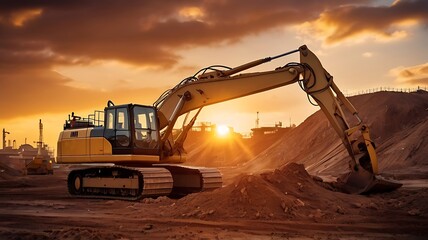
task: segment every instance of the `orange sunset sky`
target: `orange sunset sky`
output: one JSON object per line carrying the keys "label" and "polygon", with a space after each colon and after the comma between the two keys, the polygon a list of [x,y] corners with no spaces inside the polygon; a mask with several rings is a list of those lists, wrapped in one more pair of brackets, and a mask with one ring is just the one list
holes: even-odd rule
{"label": "orange sunset sky", "polygon": [[[0,2],[0,128],[10,132],[6,139],[16,140],[19,147],[27,136],[29,144],[38,139],[38,118],[43,120],[45,131],[45,141],[55,149],[58,135],[68,114],[73,111],[78,115],[86,115],[96,109],[102,110],[109,99],[117,104],[136,103],[151,105],[164,90],[172,87],[184,78],[192,75],[202,67],[217,64],[233,67],[257,59],[275,55],[295,49],[304,44],[317,54],[324,66],[333,76],[338,86],[346,93],[378,87],[412,88],[428,86],[428,1],[422,0],[383,1],[375,0],[294,1],[282,0],[251,0],[161,1],[157,0],[127,1],[41,0],[27,1],[12,0]],[[280,121],[288,126],[290,117],[292,122],[298,124],[318,109],[307,102],[306,94],[296,84],[248,97],[204,108],[198,120],[229,125],[239,132],[248,132],[255,125],[256,111],[260,111],[260,126],[268,126]],[[294,54],[262,66],[257,71],[272,70],[289,62],[298,61],[298,55]]]}

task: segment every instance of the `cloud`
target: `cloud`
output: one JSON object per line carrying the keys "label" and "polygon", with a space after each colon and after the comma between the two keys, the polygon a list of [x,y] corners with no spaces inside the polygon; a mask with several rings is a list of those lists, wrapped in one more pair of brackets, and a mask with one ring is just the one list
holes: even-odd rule
{"label": "cloud", "polygon": [[86,109],[103,108],[109,99],[119,104],[135,102],[151,105],[165,89],[157,88],[147,88],[125,89],[117,88],[114,90],[104,91],[84,89],[67,86],[72,80],[52,71],[38,70],[28,70],[8,75],[4,73],[0,74],[0,95],[2,99],[0,103],[0,108],[3,109],[0,119],[8,119],[32,115],[40,113],[51,113],[76,111],[79,109]]}
{"label": "cloud", "polygon": [[28,9],[18,10],[2,17],[0,18],[0,22],[2,22],[10,24],[16,27],[21,27],[27,22],[32,19],[36,18],[38,16],[42,13],[42,9],[38,8],[34,8],[36,9]]}
{"label": "cloud", "polygon": [[398,82],[406,83],[411,85],[428,86],[428,62],[426,63],[414,66],[406,67],[398,67],[391,70],[390,69],[390,74],[395,77]]}
{"label": "cloud", "polygon": [[246,36],[269,30],[273,28],[296,25],[306,22],[306,28],[310,27],[323,37],[327,43],[335,43],[351,38],[371,33],[384,38],[393,38],[406,36],[407,32],[399,27],[405,23],[427,23],[428,14],[428,1],[399,1],[390,6],[364,6],[369,1],[340,1],[330,2],[310,0],[297,5],[290,1],[273,0],[269,1],[248,0],[244,3],[240,1],[195,1],[191,0],[162,2],[156,1],[128,1],[125,5],[121,1],[107,0],[101,4],[97,1],[47,1],[18,2],[14,1],[0,3],[0,31],[4,37],[0,40],[0,50],[16,53],[21,53],[28,45],[33,47],[35,52],[49,50],[52,54],[51,63],[68,64],[85,61],[104,60],[116,60],[138,65],[170,66],[176,64],[180,59],[175,50],[193,46],[203,46],[238,40]]}
{"label": "cloud", "polygon": [[[106,0],[101,2],[92,0],[67,0],[61,1],[54,0],[34,1],[0,1],[0,91],[2,107],[8,107],[9,111],[1,114],[0,118],[7,118],[47,111],[58,112],[70,107],[89,107],[114,96],[125,96],[123,92],[104,91],[102,86],[97,89],[85,89],[75,87],[77,82],[86,87],[85,80],[65,78],[54,69],[70,66],[91,66],[100,61],[114,61],[136,66],[172,68],[177,66],[180,59],[177,50],[198,46],[203,46],[236,41],[246,36],[259,33],[273,28],[296,23],[316,16],[318,11],[328,8],[333,3],[321,3],[315,0],[307,1],[306,5],[293,6],[292,1],[273,0],[264,2],[253,0],[243,2],[237,1],[196,1],[192,0],[176,1],[159,1],[155,0],[139,1],[126,1]],[[142,93],[128,88],[127,96],[134,94],[138,96]],[[119,84],[127,79],[116,79]],[[151,91],[160,94],[159,90]],[[310,14],[300,14],[304,11]]]}
{"label": "cloud", "polygon": [[419,24],[428,25],[428,1],[420,0],[403,0],[401,1],[395,1],[391,6],[344,5],[322,12],[317,20],[306,22],[301,25],[303,34],[315,34],[322,39],[327,45],[332,44],[336,44],[344,42],[363,42],[368,39],[374,39],[378,41],[387,41],[405,38],[408,36],[407,27]]}
{"label": "cloud", "polygon": [[[121,99],[141,95],[141,91],[150,90],[149,96],[153,98],[162,90],[140,87],[136,90],[131,88],[114,91],[109,88],[102,92],[103,86],[98,89],[87,89],[77,88],[73,83],[80,82],[83,87],[85,79],[67,78],[53,70],[66,66],[90,66],[100,61],[125,63],[126,65],[171,69],[180,69],[180,56],[178,52],[188,48],[215,45],[238,41],[245,37],[276,29],[317,21],[337,27],[331,35],[326,36],[327,41],[340,41],[361,32],[368,31],[385,31],[395,24],[411,20],[419,22],[426,21],[426,3],[422,1],[410,1],[400,2],[388,7],[363,7],[369,0],[348,0],[326,1],[310,0],[297,4],[292,0],[248,1],[215,0],[195,1],[197,0],[167,1],[147,0],[143,1],[131,0],[125,2],[116,0],[97,1],[93,0],[37,0],[33,1],[0,1],[0,66],[1,102],[11,110],[0,116],[2,118],[46,111],[57,112],[70,107],[89,107],[100,103],[113,96],[117,96]],[[116,82],[126,83],[127,79],[117,79]]]}
{"label": "cloud", "polygon": [[56,57],[51,59],[53,63],[68,63],[73,64],[77,61],[92,60],[116,60],[138,65],[155,65],[170,66],[177,63],[181,59],[174,51],[185,47],[210,45],[230,41],[235,41],[252,34],[256,34],[277,27],[287,26],[314,19],[324,10],[331,8],[337,4],[354,2],[342,0],[331,3],[313,0],[307,1],[303,4],[296,5],[291,1],[283,1],[279,0],[263,1],[250,0],[245,2],[237,1],[195,1],[191,0],[162,2],[156,1],[127,1],[125,5],[122,1],[109,0],[103,1],[101,5],[98,1],[48,1],[14,2],[0,2],[0,13],[3,17],[0,21],[0,30],[5,37],[0,41],[0,49],[14,53],[23,51],[22,47],[32,46],[39,51],[47,49]]}

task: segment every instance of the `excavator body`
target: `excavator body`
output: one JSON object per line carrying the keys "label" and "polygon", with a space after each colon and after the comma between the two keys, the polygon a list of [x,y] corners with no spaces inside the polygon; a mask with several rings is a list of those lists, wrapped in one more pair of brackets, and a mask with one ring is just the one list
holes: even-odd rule
{"label": "excavator body", "polygon": [[[318,104],[342,141],[350,156],[349,163],[350,173],[341,177],[341,187],[345,192],[362,194],[375,191],[392,190],[402,186],[398,183],[378,178],[378,164],[374,145],[370,137],[368,127],[362,123],[356,110],[335,84],[332,77],[322,66],[318,58],[304,45],[300,48],[274,57],[269,57],[250,62],[235,68],[224,67],[220,69],[215,66],[203,69],[194,75],[185,79],[173,88],[168,90],[151,106],[134,104],[114,105],[110,100],[103,112],[96,112],[84,119],[72,114],[66,122],[59,137],[57,163],[70,164],[78,164],[82,168],[71,171],[68,177],[68,190],[73,196],[133,200],[148,196],[181,196],[191,193],[215,189],[222,186],[222,176],[217,168],[191,167],[179,165],[187,160],[183,145],[189,131],[203,107],[209,105],[273,89],[295,83],[299,84],[304,92]],[[240,72],[295,52],[300,52],[300,63],[290,63],[271,71],[247,73]],[[351,127],[345,118],[342,105],[358,119],[358,123]],[[173,128],[178,118],[185,114],[186,118],[179,133],[173,135]],[[187,123],[188,115],[193,110],[197,111]]]}
{"label": "excavator body", "polygon": [[104,126],[96,126],[87,123],[92,121],[75,116],[66,123],[59,137],[57,162],[65,164],[99,164],[111,163],[111,166],[93,166],[89,168],[77,169],[71,171],[68,177],[68,187],[71,194],[80,197],[94,197],[116,199],[134,200],[144,197],[153,197],[165,195],[177,197],[191,193],[209,190],[221,187],[222,182],[221,173],[216,169],[202,167],[198,168],[176,165],[185,162],[186,154],[167,155],[163,154],[160,142],[160,131],[158,131],[157,110],[152,106],[131,104],[117,106],[111,105],[105,108]]}
{"label": "excavator body", "polygon": [[[39,140],[37,143],[38,148],[37,149],[37,155],[32,158],[29,162],[25,161],[25,171],[27,175],[42,175],[53,174],[53,162],[55,159],[49,153],[48,149],[44,148],[43,147],[44,144],[43,139],[43,126],[41,118],[39,121]],[[43,155],[43,151],[45,152]]]}
{"label": "excavator body", "polygon": [[26,163],[26,169],[25,167],[26,175],[44,175],[53,174],[53,169],[52,162],[55,160],[52,158],[46,158],[43,156],[36,156],[28,163]]}

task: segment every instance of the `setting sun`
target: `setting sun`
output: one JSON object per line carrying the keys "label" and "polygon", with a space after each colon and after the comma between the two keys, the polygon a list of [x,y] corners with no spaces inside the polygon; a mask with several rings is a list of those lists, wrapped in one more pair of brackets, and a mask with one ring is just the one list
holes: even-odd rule
{"label": "setting sun", "polygon": [[225,125],[218,125],[216,128],[217,135],[221,137],[224,137],[228,135],[230,131],[229,127]]}

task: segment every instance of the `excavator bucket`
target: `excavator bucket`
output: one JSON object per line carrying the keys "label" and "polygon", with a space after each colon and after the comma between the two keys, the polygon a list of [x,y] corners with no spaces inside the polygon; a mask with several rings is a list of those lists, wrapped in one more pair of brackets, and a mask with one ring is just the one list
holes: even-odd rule
{"label": "excavator bucket", "polygon": [[352,194],[361,194],[378,193],[392,191],[402,186],[400,182],[382,177],[383,176],[376,175],[360,167],[357,171],[353,171],[349,173],[345,174],[338,178],[336,187],[344,192]]}

